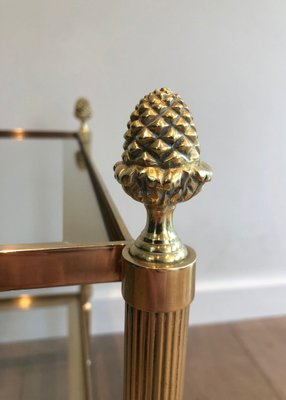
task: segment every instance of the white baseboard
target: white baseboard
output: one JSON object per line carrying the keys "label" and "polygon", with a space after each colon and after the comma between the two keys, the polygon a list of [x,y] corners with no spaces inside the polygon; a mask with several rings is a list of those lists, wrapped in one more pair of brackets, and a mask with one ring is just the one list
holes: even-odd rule
{"label": "white baseboard", "polygon": [[[286,315],[286,285],[285,281],[273,282],[268,281],[252,282],[247,281],[234,284],[230,282],[226,282],[222,284],[204,284],[198,285],[195,298],[191,306],[190,319],[190,325],[221,323],[229,321],[236,321],[253,318],[272,317],[282,315]],[[124,310],[124,304],[120,292],[120,286],[113,288],[108,298],[102,298],[99,294],[94,296],[93,319],[92,330],[93,334],[102,334],[119,332],[123,332]]]}
{"label": "white baseboard", "polygon": [[272,317],[282,315],[286,315],[286,283],[274,285],[260,285],[256,284],[252,286],[249,285],[232,287],[228,286],[217,289],[215,288],[207,290],[198,290],[194,301],[191,307],[190,319],[191,323],[196,325],[200,324],[221,323],[231,321],[237,321],[246,319],[257,318]]}

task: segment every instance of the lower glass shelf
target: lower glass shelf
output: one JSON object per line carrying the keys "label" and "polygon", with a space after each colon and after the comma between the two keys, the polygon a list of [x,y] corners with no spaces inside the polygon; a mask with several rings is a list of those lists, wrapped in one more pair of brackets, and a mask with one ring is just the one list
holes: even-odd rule
{"label": "lower glass shelf", "polygon": [[33,400],[87,400],[91,399],[89,342],[88,329],[88,312],[90,308],[87,299],[83,299],[83,288],[73,288],[74,292],[72,291],[41,296],[38,290],[35,296],[31,290],[28,294],[14,292],[14,297],[0,299],[0,376],[1,398],[8,400],[22,400],[26,399]]}

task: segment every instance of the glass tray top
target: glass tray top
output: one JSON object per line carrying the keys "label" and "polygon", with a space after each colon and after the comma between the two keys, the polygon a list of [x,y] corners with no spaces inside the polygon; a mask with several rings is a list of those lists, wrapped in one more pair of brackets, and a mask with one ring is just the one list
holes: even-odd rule
{"label": "glass tray top", "polygon": [[94,187],[76,137],[71,136],[66,138],[30,138],[22,140],[7,138],[0,138],[0,186],[1,190],[0,203],[0,218],[1,222],[0,237],[0,244],[53,243],[57,242],[82,243],[107,242],[109,238]]}

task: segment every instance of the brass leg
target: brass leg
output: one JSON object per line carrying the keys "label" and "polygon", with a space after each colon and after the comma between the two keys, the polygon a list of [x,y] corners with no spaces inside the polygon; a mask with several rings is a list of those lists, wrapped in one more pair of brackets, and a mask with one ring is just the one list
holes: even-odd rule
{"label": "brass leg", "polygon": [[90,332],[90,328],[92,303],[92,285],[81,285],[80,288],[80,299],[84,320],[84,322],[86,326],[87,333],[89,336]]}
{"label": "brass leg", "polygon": [[189,307],[178,311],[167,313],[151,313],[138,310],[127,304],[126,307],[126,323],[125,342],[126,354],[125,359],[124,400],[145,399],[159,400],[164,399],[181,399],[184,371],[184,362],[188,323]]}
{"label": "brass leg", "polygon": [[83,361],[83,367],[85,386],[86,396],[86,400],[92,400],[93,398],[92,390],[91,373],[91,356],[90,341],[91,337],[90,324],[91,320],[92,298],[92,285],[81,285],[80,290],[80,308],[81,330],[82,349]]}
{"label": "brass leg", "polygon": [[84,378],[83,369],[83,358],[81,342],[81,332],[79,328],[80,324],[80,307],[78,299],[75,296],[69,303],[69,312],[68,316],[69,332],[68,348],[69,352],[69,400],[83,400],[87,398],[86,394]]}
{"label": "brass leg", "polygon": [[173,214],[176,204],[188,200],[199,193],[204,184],[211,180],[212,174],[211,168],[200,160],[200,149],[194,121],[188,107],[179,95],[166,88],[161,88],[149,93],[140,100],[130,117],[124,137],[122,160],[116,163],[114,167],[115,177],[129,195],[137,201],[144,203],[147,211],[147,220],[145,228],[134,243],[123,250],[123,296],[126,302],[125,367],[124,400],[180,400],[182,396],[182,379],[184,371],[185,347],[189,307],[194,295],[194,270],[196,257],[193,250],[184,246],[178,237],[173,226]]}
{"label": "brass leg", "polygon": [[189,255],[186,261],[172,267],[162,265],[158,268],[148,268],[147,264],[141,262],[129,255],[127,247],[123,253],[125,264],[125,271],[123,281],[123,295],[126,301],[125,330],[124,400],[181,400],[182,394],[188,324],[189,306],[194,294],[194,277],[195,253],[189,248]]}

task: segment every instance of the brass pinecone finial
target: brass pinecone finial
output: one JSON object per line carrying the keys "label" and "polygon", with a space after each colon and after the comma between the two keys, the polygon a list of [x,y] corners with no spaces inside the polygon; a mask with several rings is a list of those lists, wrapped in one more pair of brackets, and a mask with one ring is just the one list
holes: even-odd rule
{"label": "brass pinecone finial", "polygon": [[74,112],[75,117],[83,121],[85,121],[91,118],[92,114],[92,112],[90,104],[88,100],[82,97],[80,97],[76,102]]}
{"label": "brass pinecone finial", "polygon": [[182,100],[180,96],[170,91],[169,89],[164,88],[155,91],[145,96],[136,107],[130,118],[128,125],[128,129],[125,135],[124,152],[122,158],[129,165],[133,163],[144,166],[157,166],[164,169],[180,166],[192,160],[193,161],[199,159],[199,146],[196,131],[192,117],[187,106]]}
{"label": "brass pinecone finial", "polygon": [[149,205],[165,206],[188,200],[199,192],[204,183],[211,179],[212,173],[208,165],[200,161],[200,149],[196,130],[192,116],[188,108],[179,95],[166,88],[161,88],[150,93],[140,100],[127,125],[128,129],[124,136],[125,140],[123,147],[122,161],[115,165],[115,177],[127,193],[136,200]]}
{"label": "brass pinecone finial", "polygon": [[91,134],[87,121],[91,118],[92,114],[92,110],[89,102],[86,98],[82,97],[81,97],[76,101],[74,109],[74,116],[80,120],[80,122],[79,135],[87,151],[89,152],[90,150]]}

